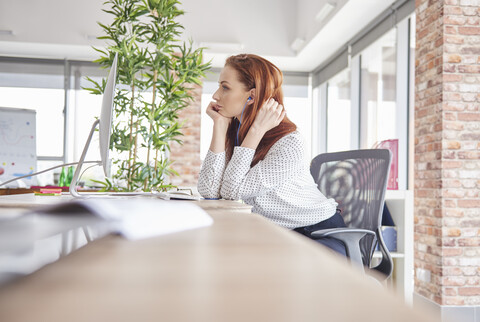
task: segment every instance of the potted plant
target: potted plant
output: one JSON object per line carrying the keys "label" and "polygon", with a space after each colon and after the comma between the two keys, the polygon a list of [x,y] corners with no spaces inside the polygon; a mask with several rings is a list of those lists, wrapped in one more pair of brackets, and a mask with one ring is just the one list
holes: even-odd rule
{"label": "potted plant", "polygon": [[[168,157],[169,144],[174,141],[181,143],[181,124],[178,119],[178,112],[188,106],[192,100],[192,87],[200,84],[211,63],[203,63],[203,48],[194,49],[192,43],[185,43],[178,40],[183,28],[175,19],[184,13],[178,8],[179,2],[175,0],[107,0],[104,4],[108,8],[102,10],[114,16],[111,24],[99,23],[105,35],[97,38],[107,41],[106,49],[93,48],[102,55],[96,62],[105,67],[111,67],[115,54],[118,54],[118,74],[116,94],[114,101],[115,113],[112,129],[111,146],[114,156],[112,182],[106,178],[105,188],[126,191],[141,190],[146,191],[165,190],[173,186],[165,181],[168,175],[177,173],[171,168],[172,162]],[[88,79],[93,83],[93,88],[87,88],[91,93],[102,94],[105,86],[105,79],[101,83]]]}

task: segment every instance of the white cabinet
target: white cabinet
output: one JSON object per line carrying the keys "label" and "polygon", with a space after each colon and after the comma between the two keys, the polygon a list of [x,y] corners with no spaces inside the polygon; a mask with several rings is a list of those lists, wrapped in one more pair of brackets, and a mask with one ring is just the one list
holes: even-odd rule
{"label": "white cabinet", "polygon": [[[391,214],[397,229],[397,252],[391,252],[394,264],[394,269],[391,284],[395,291],[404,298],[407,304],[412,304],[413,288],[413,260],[414,256],[413,243],[413,191],[409,190],[387,190],[386,197],[386,204]],[[375,254],[374,257],[380,256]]]}

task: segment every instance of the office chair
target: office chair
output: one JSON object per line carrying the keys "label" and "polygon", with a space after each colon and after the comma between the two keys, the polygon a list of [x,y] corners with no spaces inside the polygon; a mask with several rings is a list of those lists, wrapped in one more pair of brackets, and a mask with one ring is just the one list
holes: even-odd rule
{"label": "office chair", "polygon": [[336,200],[347,227],[343,228],[326,229],[313,232],[311,236],[315,239],[334,238],[343,242],[348,256],[353,265],[360,267],[364,272],[364,266],[370,267],[373,253],[378,243],[382,256],[380,263],[374,269],[382,273],[388,278],[393,272],[393,261],[384,243],[380,229],[386,189],[391,160],[391,151],[384,149],[366,149],[331,153],[325,153],[317,156],[311,161],[310,171],[320,191],[327,197]]}

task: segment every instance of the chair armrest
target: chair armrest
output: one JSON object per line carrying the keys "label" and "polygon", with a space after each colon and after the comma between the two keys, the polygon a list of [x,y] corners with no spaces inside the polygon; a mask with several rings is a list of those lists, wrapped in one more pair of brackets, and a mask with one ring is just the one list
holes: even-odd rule
{"label": "chair armrest", "polygon": [[393,261],[391,256],[384,242],[382,233],[381,233],[380,229],[377,229],[376,233],[378,241],[380,252],[381,250],[382,257],[380,263],[376,266],[372,268],[384,274],[387,280],[392,274],[393,272]]}
{"label": "chair armrest", "polygon": [[346,248],[346,252],[351,261],[353,265],[360,266],[363,270],[363,261],[360,249],[360,240],[366,235],[371,235],[375,236],[375,232],[368,230],[364,229],[350,228],[344,227],[346,228],[335,228],[320,230],[315,231],[310,234],[313,239],[320,239],[328,237],[334,238],[342,241]]}
{"label": "chair armrest", "polygon": [[312,237],[317,238],[332,237],[336,238],[341,239],[342,235],[340,235],[345,233],[350,234],[363,234],[362,237],[368,234],[375,236],[375,232],[369,230],[363,229],[351,228],[344,227],[340,228],[335,228],[319,230],[312,232],[311,235]]}

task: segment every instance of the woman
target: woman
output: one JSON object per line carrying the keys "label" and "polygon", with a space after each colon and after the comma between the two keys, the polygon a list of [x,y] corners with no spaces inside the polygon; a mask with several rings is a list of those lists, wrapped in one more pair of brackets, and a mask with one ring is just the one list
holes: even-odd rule
{"label": "woman", "polygon": [[[211,144],[199,175],[198,190],[204,198],[240,199],[253,206],[252,211],[262,215],[279,225],[299,232],[309,237],[313,230],[340,227],[345,227],[342,217],[336,210],[337,203],[332,199],[328,199],[319,191],[310,174],[302,137],[296,130],[296,125],[289,120],[283,107],[282,73],[275,65],[260,57],[249,53],[229,57],[220,75],[219,88],[212,97],[215,101],[208,105],[206,112],[213,120],[214,124]],[[335,250],[344,254],[345,250],[341,242],[331,239],[327,239],[320,242]]]}

